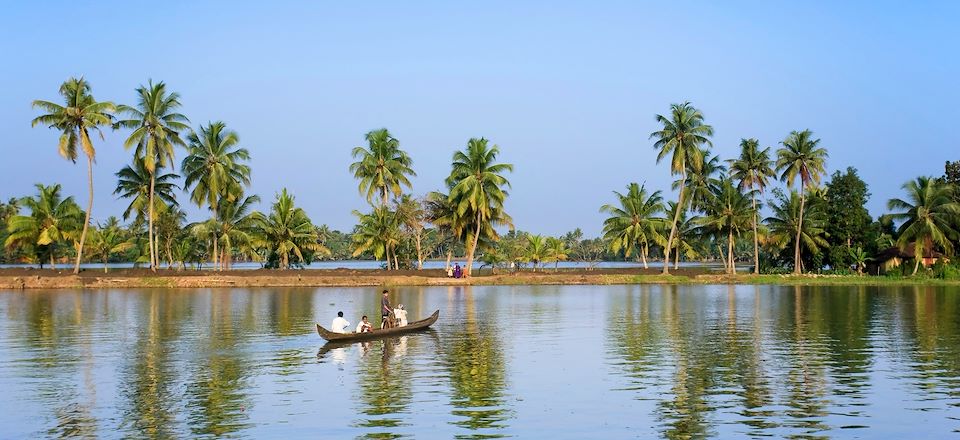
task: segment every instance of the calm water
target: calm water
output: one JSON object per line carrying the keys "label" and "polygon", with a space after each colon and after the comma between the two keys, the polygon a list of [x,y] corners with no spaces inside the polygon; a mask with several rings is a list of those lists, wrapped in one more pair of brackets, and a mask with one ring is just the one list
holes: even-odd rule
{"label": "calm water", "polygon": [[378,296],[374,289],[235,289],[0,292],[0,438],[89,437],[175,438],[194,437],[283,438],[301,437],[342,438],[654,438],[960,438],[960,288],[816,288],[752,286],[540,286],[534,287],[399,288],[393,296],[416,318],[439,309],[442,316],[433,331],[363,345],[325,346],[315,333],[314,321],[327,325],[339,309],[355,324],[360,313],[377,314]]}

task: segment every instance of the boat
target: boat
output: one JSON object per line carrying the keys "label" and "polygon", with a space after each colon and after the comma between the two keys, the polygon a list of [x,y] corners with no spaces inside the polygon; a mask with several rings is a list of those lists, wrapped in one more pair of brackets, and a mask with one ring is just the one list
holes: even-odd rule
{"label": "boat", "polygon": [[436,310],[430,317],[417,321],[409,323],[405,326],[386,329],[376,329],[372,331],[363,333],[337,333],[328,330],[316,323],[318,334],[323,338],[331,342],[352,342],[370,340],[398,335],[416,331],[426,329],[437,321],[439,317],[439,310]]}

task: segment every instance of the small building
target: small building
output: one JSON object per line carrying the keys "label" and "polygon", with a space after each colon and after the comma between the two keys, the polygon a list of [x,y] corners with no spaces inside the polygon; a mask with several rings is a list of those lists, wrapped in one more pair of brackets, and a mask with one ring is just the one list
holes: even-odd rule
{"label": "small building", "polygon": [[[891,247],[881,251],[867,264],[867,273],[873,275],[882,275],[901,266],[905,262],[910,262],[914,261],[915,255],[915,244],[911,243],[902,249],[898,247]],[[931,249],[925,249],[921,264],[925,267],[929,267],[935,264],[938,260],[947,258],[942,254]]]}

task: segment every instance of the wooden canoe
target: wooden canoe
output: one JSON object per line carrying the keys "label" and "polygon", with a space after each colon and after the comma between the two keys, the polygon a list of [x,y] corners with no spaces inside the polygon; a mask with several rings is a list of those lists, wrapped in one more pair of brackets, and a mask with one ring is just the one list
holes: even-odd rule
{"label": "wooden canoe", "polygon": [[440,310],[436,310],[430,317],[417,321],[408,323],[407,326],[384,329],[374,329],[373,331],[364,333],[337,333],[327,330],[317,323],[317,330],[319,335],[328,341],[335,342],[351,342],[369,340],[398,335],[428,328],[438,320]]}

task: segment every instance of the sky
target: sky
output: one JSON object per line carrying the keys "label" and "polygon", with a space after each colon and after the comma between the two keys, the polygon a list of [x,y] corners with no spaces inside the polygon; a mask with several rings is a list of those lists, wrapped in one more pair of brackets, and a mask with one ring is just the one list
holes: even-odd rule
{"label": "sky", "polygon": [[[829,152],[828,173],[855,166],[873,194],[867,208],[875,215],[883,214],[887,198],[900,196],[900,185],[918,175],[942,175],[944,161],[960,159],[960,150],[950,127],[957,120],[960,76],[958,2],[826,1],[552,2],[114,2],[53,1],[8,3],[0,19],[0,201],[35,193],[34,183],[59,183],[85,207],[86,168],[59,158],[55,131],[31,125],[34,99],[57,100],[57,88],[67,77],[84,75],[97,99],[133,104],[135,88],[153,78],[182,95],[183,110],[194,126],[220,120],[236,131],[252,156],[253,180],[250,192],[261,195],[265,210],[281,188],[288,188],[315,222],[348,232],[356,221],[351,211],[368,207],[348,169],[351,151],[369,130],[387,127],[414,160],[413,194],[442,189],[452,154],[472,137],[485,137],[502,148],[501,160],[515,165],[507,208],[518,229],[556,236],[579,226],[589,237],[600,233],[603,217],[597,210],[630,182],[641,182],[673,199],[667,164],[658,164],[649,134],[658,128],[653,116],[668,112],[671,103],[690,101],[714,128],[713,151],[725,159],[737,156],[739,139],[753,137],[775,149],[791,130],[811,129]],[[121,214],[128,202],[114,197],[115,173],[133,157],[121,145],[128,132],[107,130],[96,146],[94,221]],[[190,208],[191,221],[206,217],[206,210]]]}

